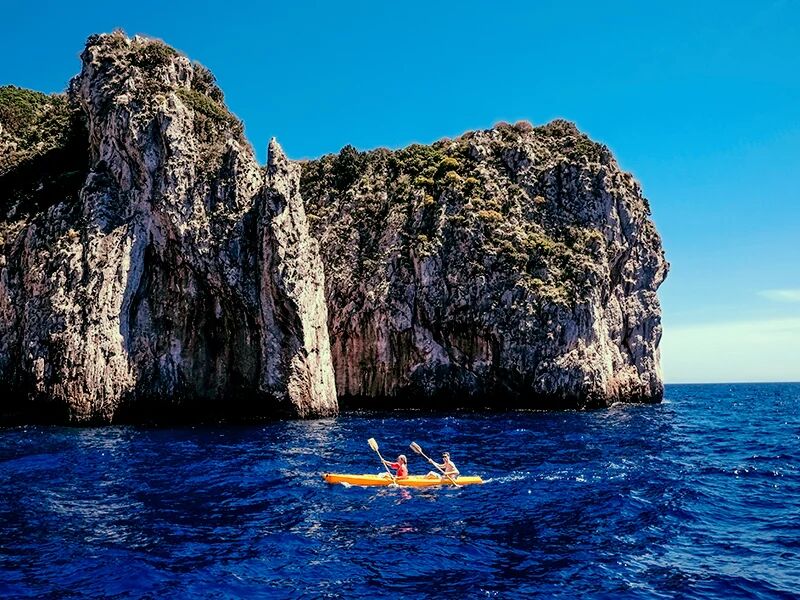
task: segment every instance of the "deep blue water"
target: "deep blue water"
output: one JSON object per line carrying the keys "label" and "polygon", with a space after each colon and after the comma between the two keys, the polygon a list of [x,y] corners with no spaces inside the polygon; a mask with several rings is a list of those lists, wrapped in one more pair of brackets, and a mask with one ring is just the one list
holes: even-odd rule
{"label": "deep blue water", "polygon": [[[791,598],[800,591],[800,384],[669,386],[663,405],[618,407],[594,412],[520,412],[439,417],[410,413],[399,416],[356,414],[336,419],[245,427],[214,426],[161,429],[122,427],[87,429],[29,427],[0,430],[0,597],[360,597],[385,595],[418,597],[709,598]],[[490,481],[485,486],[426,490],[329,486],[319,477],[323,471],[378,472],[380,466],[365,439],[376,436],[386,454],[407,453],[412,473],[430,470],[407,446],[415,440],[432,454],[447,448],[464,474],[478,474]]]}

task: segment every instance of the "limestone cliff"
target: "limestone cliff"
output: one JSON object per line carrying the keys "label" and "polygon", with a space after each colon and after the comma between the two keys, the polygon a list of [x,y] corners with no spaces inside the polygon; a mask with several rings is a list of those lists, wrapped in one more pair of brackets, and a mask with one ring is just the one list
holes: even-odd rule
{"label": "limestone cliff", "polygon": [[289,161],[275,141],[270,143],[267,166],[258,166],[238,120],[229,112],[211,73],[161,42],[117,34],[91,36],[82,57],[82,68],[65,95],[50,96],[12,87],[0,87],[0,384],[0,421],[95,423],[179,419],[330,415],[344,405],[381,406],[593,407],[617,401],[656,401],[662,396],[658,349],[661,331],[657,289],[668,271],[661,244],[638,184],[616,164],[609,151],[561,120],[541,127],[503,125],[426,146],[359,152],[349,146],[338,154],[300,163]]}
{"label": "limestone cliff", "polygon": [[[327,336],[322,276],[316,243],[309,237],[303,206],[296,194],[298,176],[276,144],[270,146],[270,169],[261,170],[242,134],[242,126],[228,111],[210,73],[160,42],[111,34],[91,37],[82,56],[83,70],[72,82],[67,99],[33,98],[31,109],[1,131],[2,145],[14,159],[5,161],[0,176],[4,214],[0,284],[0,378],[6,390],[0,411],[10,418],[80,422],[162,419],[169,415],[228,417],[332,414],[337,408]],[[36,146],[25,132],[65,105],[69,132]],[[41,190],[39,177],[60,183]],[[48,172],[40,173],[43,160],[60,151],[47,165]]]}
{"label": "limestone cliff", "polygon": [[634,179],[619,168],[607,148],[593,142],[567,122],[557,121],[541,127],[503,125],[426,146],[414,145],[399,151],[356,152],[353,148],[304,164],[302,193],[324,256],[333,359],[340,399],[355,405],[371,405],[379,398],[395,406],[443,404],[503,407],[593,407],[620,401],[658,401],[664,391],[659,370],[660,309],[656,291],[668,271],[660,240],[652,222],[648,205]]}

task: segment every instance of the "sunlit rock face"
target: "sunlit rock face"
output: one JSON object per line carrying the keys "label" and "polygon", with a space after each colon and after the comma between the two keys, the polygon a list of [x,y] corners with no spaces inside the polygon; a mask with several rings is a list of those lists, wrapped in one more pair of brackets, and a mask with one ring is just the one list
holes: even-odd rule
{"label": "sunlit rock face", "polygon": [[504,124],[426,146],[359,152],[351,147],[313,161],[291,162],[273,139],[265,167],[259,164],[209,71],[159,41],[116,34],[91,36],[82,55],[82,68],[65,95],[49,96],[9,86],[0,88],[0,348],[0,421],[93,423],[321,416],[335,414],[340,405],[375,407],[597,407],[617,401],[658,401],[663,389],[659,368],[660,308],[656,292],[668,270],[647,202],[631,175],[622,171],[608,151],[562,120],[540,127]]}
{"label": "sunlit rock face", "polygon": [[[261,169],[242,133],[242,125],[229,113],[209,71],[160,42],[112,34],[91,37],[82,56],[82,71],[71,83],[68,98],[44,99],[29,120],[47,121],[47,111],[67,114],[52,127],[68,130],[59,139],[36,149],[19,133],[24,127],[3,126],[1,144],[22,156],[3,165],[3,238],[0,281],[0,374],[7,391],[0,409],[8,418],[53,420],[80,423],[213,417],[308,416],[336,413],[337,405],[327,334],[323,276],[316,243],[309,236],[303,205],[297,193],[300,168],[289,164],[276,142],[270,145],[269,167]],[[48,173],[30,168],[46,164]]]}
{"label": "sunlit rock face", "polygon": [[622,171],[606,147],[593,142],[566,121],[557,121],[541,127],[504,124],[426,146],[414,145],[399,151],[379,150],[361,153],[352,148],[304,164],[302,190],[314,234],[320,241],[325,269],[330,332],[337,390],[345,403],[370,406],[378,400],[391,406],[594,407],[621,401],[659,401],[663,391],[658,348],[661,335],[660,306],[655,292],[668,272],[661,243],[650,216],[649,206],[633,176]]}

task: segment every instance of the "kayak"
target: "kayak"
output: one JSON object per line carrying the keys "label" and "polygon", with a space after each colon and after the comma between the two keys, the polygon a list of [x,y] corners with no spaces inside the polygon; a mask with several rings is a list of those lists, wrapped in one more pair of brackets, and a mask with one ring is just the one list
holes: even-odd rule
{"label": "kayak", "polygon": [[[388,486],[393,483],[392,479],[387,475],[375,474],[343,474],[327,473],[323,475],[326,482],[333,484],[338,483],[344,483],[361,486]],[[429,487],[445,485],[453,485],[449,479],[445,478],[441,479],[422,476],[410,476],[408,477],[396,480],[398,485],[409,487]],[[483,484],[483,480],[478,476],[460,476],[454,480],[460,485]]]}
{"label": "kayak", "polygon": [[[343,474],[327,473],[323,475],[326,482],[333,484],[338,483],[344,483],[361,486],[388,486],[393,483],[392,479],[387,475],[365,474]],[[445,478],[441,479],[422,476],[410,476],[396,481],[399,486],[414,487],[429,487],[445,485],[453,485],[449,479]],[[483,484],[483,480],[478,476],[459,476],[454,480],[460,485]]]}

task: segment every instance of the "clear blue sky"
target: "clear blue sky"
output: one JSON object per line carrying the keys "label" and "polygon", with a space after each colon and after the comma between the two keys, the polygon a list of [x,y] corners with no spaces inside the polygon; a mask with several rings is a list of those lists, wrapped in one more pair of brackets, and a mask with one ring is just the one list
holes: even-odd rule
{"label": "clear blue sky", "polygon": [[0,82],[58,92],[79,69],[78,54],[88,34],[120,28],[161,38],[212,69],[262,160],[269,136],[277,136],[291,157],[310,157],[337,150],[349,142],[362,149],[430,141],[506,120],[528,119],[536,124],[564,116],[613,150],[621,164],[642,182],[673,269],[661,292],[664,311],[663,367],[667,381],[800,380],[800,1],[546,2],[240,2],[140,2],[8,2],[0,26]]}

